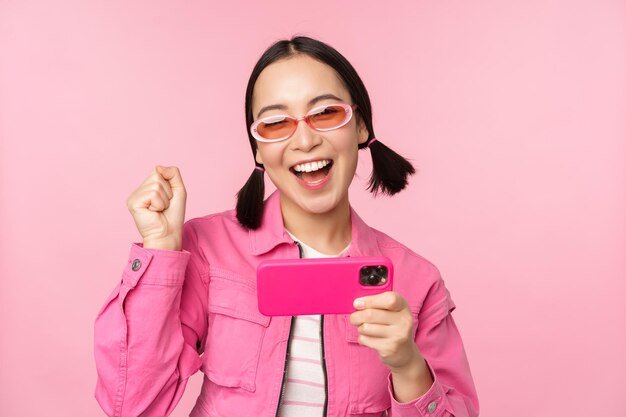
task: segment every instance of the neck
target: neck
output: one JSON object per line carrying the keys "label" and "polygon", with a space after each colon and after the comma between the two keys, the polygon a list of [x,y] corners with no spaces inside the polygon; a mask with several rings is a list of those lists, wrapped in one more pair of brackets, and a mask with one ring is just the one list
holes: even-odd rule
{"label": "neck", "polygon": [[336,254],[343,250],[351,242],[352,232],[349,202],[347,198],[343,199],[333,210],[325,213],[313,213],[304,211],[295,204],[291,204],[281,196],[281,209],[285,228],[299,239],[309,246],[320,252],[327,254]]}

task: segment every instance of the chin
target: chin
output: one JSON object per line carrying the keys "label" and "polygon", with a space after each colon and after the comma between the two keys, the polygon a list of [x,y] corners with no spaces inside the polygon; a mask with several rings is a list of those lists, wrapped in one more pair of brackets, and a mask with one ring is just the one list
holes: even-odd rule
{"label": "chin", "polygon": [[324,214],[333,211],[339,204],[341,199],[337,195],[333,194],[327,194],[325,195],[316,197],[308,198],[304,197],[299,199],[299,206],[304,210],[310,213],[315,214]]}

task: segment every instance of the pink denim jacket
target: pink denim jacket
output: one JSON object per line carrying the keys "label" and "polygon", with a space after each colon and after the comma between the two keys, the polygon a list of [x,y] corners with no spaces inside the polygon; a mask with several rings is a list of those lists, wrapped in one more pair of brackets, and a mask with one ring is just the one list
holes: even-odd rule
{"label": "pink denim jacket", "polygon": [[[99,311],[95,323],[95,358],[98,375],[95,396],[107,416],[168,416],[180,400],[189,377],[200,369],[205,374],[201,392],[190,417],[276,416],[278,407],[291,324],[291,317],[267,317],[258,312],[255,277],[257,263],[265,259],[299,257],[299,247],[284,230],[278,190],[266,200],[262,226],[256,230],[247,230],[240,226],[233,210],[192,219],[184,223],[182,251],[143,249],[142,243],[133,243],[121,280]],[[382,416],[465,417],[478,415],[478,399],[461,338],[451,314],[455,307],[437,268],[431,263],[383,233],[367,226],[351,207],[352,241],[347,256],[388,256],[394,263],[394,289],[408,300],[414,319],[415,340],[434,377],[434,385],[423,395],[407,404],[395,401],[390,373],[373,349],[358,344],[358,331],[349,321],[349,315],[325,315],[322,323],[323,363],[327,380],[326,416]]]}

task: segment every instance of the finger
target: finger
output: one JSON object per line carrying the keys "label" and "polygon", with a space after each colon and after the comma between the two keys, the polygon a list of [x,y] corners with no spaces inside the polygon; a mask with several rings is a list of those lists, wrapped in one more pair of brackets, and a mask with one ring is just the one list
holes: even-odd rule
{"label": "finger", "polygon": [[145,209],[150,207],[152,200],[158,197],[164,200],[162,204],[164,205],[166,200],[167,200],[169,206],[169,199],[166,195],[165,192],[158,187],[155,188],[151,183],[146,183],[148,184],[143,184],[136,190],[132,194],[127,201],[127,206],[131,211],[141,209]]}
{"label": "finger", "polygon": [[393,311],[400,311],[408,307],[408,303],[399,293],[392,291],[388,291],[382,293],[370,296],[361,297],[354,300],[354,307],[359,310],[362,310],[370,308],[381,309]]}
{"label": "finger", "polygon": [[164,190],[166,195],[170,200],[173,196],[173,192],[170,183],[166,180],[164,179],[162,175],[155,171],[154,176],[154,178],[157,184]]}
{"label": "finger", "polygon": [[157,175],[156,179],[154,182],[150,183],[149,189],[160,190],[162,191],[165,196],[170,200],[173,196],[173,192],[169,183],[159,175]]}
{"label": "finger", "polygon": [[389,350],[391,345],[390,341],[386,338],[377,337],[359,334],[358,339],[358,343],[363,346],[369,347],[375,350],[380,354],[384,350]]}
{"label": "finger", "polygon": [[397,314],[396,312],[392,312],[387,310],[379,309],[367,309],[363,310],[357,311],[350,315],[350,323],[356,326],[359,326],[364,323],[372,323],[389,325],[395,322],[393,315]]}
{"label": "finger", "polygon": [[362,323],[358,328],[359,334],[365,336],[381,338],[390,338],[394,336],[394,328],[391,326],[383,324],[367,323]]}
{"label": "finger", "polygon": [[152,198],[149,202],[147,209],[153,211],[157,212],[161,212],[167,209],[167,204],[166,202],[163,198],[159,197],[157,198]]}
{"label": "finger", "polygon": [[408,344],[399,343],[391,338],[385,338],[363,335],[359,335],[358,342],[360,345],[368,347],[376,351],[383,362],[388,365],[395,366],[394,364],[408,363],[407,362],[417,349],[418,356],[419,354],[416,345],[412,342]]}
{"label": "finger", "polygon": [[141,200],[143,208],[147,208],[151,210],[158,211],[162,211],[168,208],[170,204],[170,200],[165,194],[163,190],[159,189],[152,189],[142,194],[143,198]]}
{"label": "finger", "polygon": [[168,181],[174,193],[180,190],[184,190],[185,189],[179,169],[175,166],[164,167],[162,166],[157,166],[158,171],[163,177],[167,181]]}

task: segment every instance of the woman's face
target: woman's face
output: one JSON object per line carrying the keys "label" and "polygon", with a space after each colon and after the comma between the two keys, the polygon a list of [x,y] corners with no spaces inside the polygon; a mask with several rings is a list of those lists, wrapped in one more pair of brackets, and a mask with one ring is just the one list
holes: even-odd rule
{"label": "woman's face", "polygon": [[[347,202],[349,185],[353,179],[358,160],[358,144],[366,141],[369,133],[362,123],[357,123],[357,115],[353,114],[352,119],[345,125],[335,130],[320,132],[309,127],[304,120],[300,122],[292,136],[283,141],[271,143],[257,142],[258,148],[256,158],[257,162],[264,164],[266,172],[282,194],[283,208],[317,214],[327,213],[342,203]],[[310,110],[321,105],[340,102],[353,104],[349,94],[336,73],[331,67],[306,55],[297,55],[292,57],[272,63],[261,72],[254,87],[252,105],[254,120],[263,117],[280,114],[286,114],[296,117],[302,117]],[[326,167],[315,172],[296,174],[295,165],[311,162],[331,162]],[[282,105],[283,109],[262,110],[272,105]],[[320,98],[329,95],[336,97]]]}

